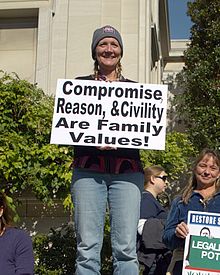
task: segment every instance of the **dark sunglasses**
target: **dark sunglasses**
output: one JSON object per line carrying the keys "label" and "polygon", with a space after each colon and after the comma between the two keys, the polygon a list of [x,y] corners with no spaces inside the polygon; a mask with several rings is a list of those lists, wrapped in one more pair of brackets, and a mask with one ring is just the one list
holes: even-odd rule
{"label": "dark sunglasses", "polygon": [[166,175],[162,176],[156,176],[154,177],[159,178],[162,179],[165,183],[167,180],[168,176],[164,176]]}

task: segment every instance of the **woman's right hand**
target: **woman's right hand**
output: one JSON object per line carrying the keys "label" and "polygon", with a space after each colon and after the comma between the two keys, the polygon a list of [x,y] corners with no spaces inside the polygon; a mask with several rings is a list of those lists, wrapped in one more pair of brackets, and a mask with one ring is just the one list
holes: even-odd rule
{"label": "woman's right hand", "polygon": [[184,222],[180,222],[182,223],[178,224],[175,230],[175,232],[176,236],[180,238],[185,239],[189,232],[189,230],[187,224]]}

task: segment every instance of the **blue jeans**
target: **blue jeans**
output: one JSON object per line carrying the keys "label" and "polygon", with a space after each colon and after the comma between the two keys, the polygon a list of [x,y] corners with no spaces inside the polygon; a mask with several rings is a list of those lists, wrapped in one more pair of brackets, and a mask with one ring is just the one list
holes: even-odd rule
{"label": "blue jeans", "polygon": [[139,275],[139,270],[136,252],[136,238],[137,226],[139,218],[141,193],[143,189],[144,178],[142,173],[112,174],[106,174],[93,172],[82,169],[75,169],[73,176],[71,190],[72,198],[74,206],[74,217],[77,239],[77,248],[76,275],[91,275],[100,274],[101,263],[100,256],[103,240],[103,233],[107,204],[108,204],[110,216],[111,237],[114,275]]}

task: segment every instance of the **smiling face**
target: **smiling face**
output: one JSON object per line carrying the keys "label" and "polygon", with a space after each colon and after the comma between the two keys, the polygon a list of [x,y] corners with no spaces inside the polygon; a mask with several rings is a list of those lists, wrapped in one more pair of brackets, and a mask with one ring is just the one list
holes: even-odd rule
{"label": "smiling face", "polygon": [[195,175],[197,182],[197,187],[203,188],[206,187],[212,186],[220,176],[220,168],[216,162],[213,156],[211,155],[206,154],[198,163],[195,168]]}
{"label": "smiling face", "polygon": [[100,67],[101,72],[103,73],[115,70],[117,65],[119,62],[121,58],[121,48],[118,42],[115,38],[109,37],[107,37],[103,39],[98,42],[95,52],[96,54],[96,58]]}

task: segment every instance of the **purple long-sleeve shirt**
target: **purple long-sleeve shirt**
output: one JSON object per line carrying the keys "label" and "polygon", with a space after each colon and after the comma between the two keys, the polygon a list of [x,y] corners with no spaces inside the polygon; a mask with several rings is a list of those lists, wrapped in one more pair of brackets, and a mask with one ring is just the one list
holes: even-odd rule
{"label": "purple long-sleeve shirt", "polygon": [[34,261],[32,241],[29,235],[23,230],[12,227],[7,228],[2,236],[0,236],[0,274],[5,275],[34,275]]}

